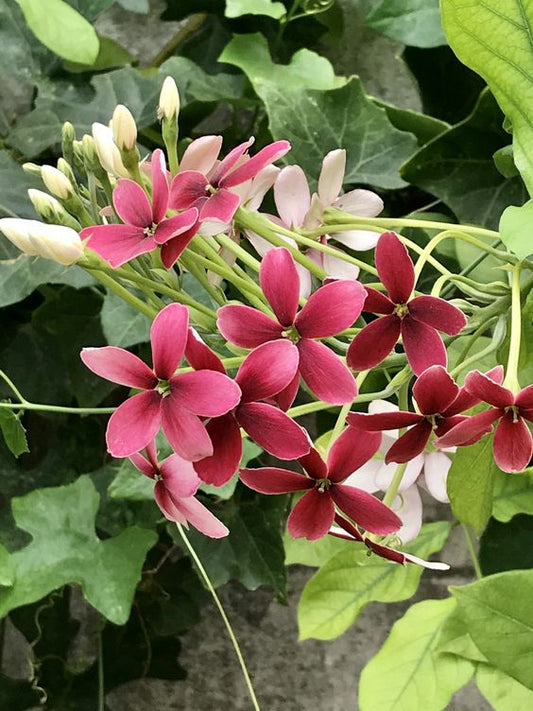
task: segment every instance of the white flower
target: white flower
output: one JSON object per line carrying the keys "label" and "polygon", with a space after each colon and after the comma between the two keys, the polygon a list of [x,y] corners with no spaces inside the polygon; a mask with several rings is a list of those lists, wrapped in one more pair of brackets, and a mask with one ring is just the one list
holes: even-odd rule
{"label": "white flower", "polygon": [[51,259],[65,265],[71,265],[80,259],[83,255],[83,245],[77,232],[69,227],[47,224],[38,221],[15,218],[1,218],[0,223],[0,229],[10,241],[23,252],[29,255],[35,255]]}
{"label": "white flower", "polygon": [[55,167],[48,165],[43,165],[41,169],[41,177],[45,185],[52,194],[61,199],[67,199],[73,195],[73,187],[68,177]]}
{"label": "white flower", "polygon": [[137,129],[135,121],[132,114],[126,106],[120,104],[116,106],[113,115],[111,125],[114,141],[118,148],[124,150],[131,150],[136,146],[137,136]]}
{"label": "white flower", "polygon": [[98,157],[103,168],[109,173],[115,176],[124,177],[129,177],[129,174],[123,163],[119,150],[113,139],[113,132],[109,127],[97,122],[92,124],[92,133]]}
{"label": "white flower", "polygon": [[157,113],[159,119],[166,119],[168,120],[178,115],[180,107],[180,100],[178,88],[173,78],[168,75],[164,80],[160,94],[159,105]]}

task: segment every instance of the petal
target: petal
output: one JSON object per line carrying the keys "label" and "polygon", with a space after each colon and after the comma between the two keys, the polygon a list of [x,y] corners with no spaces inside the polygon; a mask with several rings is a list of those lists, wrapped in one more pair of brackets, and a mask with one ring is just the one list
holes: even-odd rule
{"label": "petal", "polygon": [[183,459],[175,453],[162,462],[160,469],[165,487],[172,497],[185,497],[192,496],[196,493],[201,481],[194,469],[192,463]]}
{"label": "petal", "polygon": [[384,535],[397,531],[401,525],[401,521],[393,511],[373,495],[359,489],[341,484],[336,484],[329,489],[333,500],[340,510],[361,527],[373,533]]}
{"label": "petal", "polygon": [[270,467],[251,469],[245,468],[240,470],[240,478],[243,483],[250,488],[260,493],[267,494],[280,494],[287,493],[309,489],[314,487],[314,481],[300,474],[280,468]]}
{"label": "petal", "polygon": [[393,349],[400,335],[401,321],[396,315],[392,314],[378,318],[365,326],[354,338],[347,351],[347,363],[350,368],[359,371],[370,369],[383,361]]}
{"label": "petal", "polygon": [[420,375],[413,387],[413,394],[417,404],[421,412],[426,415],[441,413],[445,411],[455,400],[459,393],[459,388],[444,367],[437,365],[429,368]]}
{"label": "petal", "polygon": [[289,228],[302,226],[306,215],[310,208],[311,198],[308,182],[304,172],[298,165],[291,165],[282,169],[279,174],[274,185],[274,198],[277,210],[284,224]]}
{"label": "petal", "polygon": [[118,267],[137,256],[154,250],[156,246],[154,239],[145,235],[142,228],[127,224],[95,225],[84,229],[79,233],[82,240],[88,239],[88,246],[110,264],[114,268]]}
{"label": "petal", "polygon": [[188,498],[173,499],[176,508],[186,519],[189,523],[206,536],[217,539],[227,536],[229,532],[228,528],[217,518],[199,501],[194,497],[186,497]]}
{"label": "petal", "polygon": [[367,296],[363,307],[363,311],[378,314],[393,314],[395,305],[386,295],[371,287],[365,287],[367,292]]}
{"label": "petal", "polygon": [[169,493],[166,489],[162,481],[156,483],[154,490],[154,497],[157,504],[161,511],[168,520],[174,521],[188,527],[187,521],[185,516],[176,506]]}
{"label": "petal", "polygon": [[213,446],[206,429],[201,420],[187,409],[179,405],[174,398],[170,396],[162,399],[161,410],[161,420],[163,429],[170,445],[180,457],[189,461],[198,461],[213,454]]}
{"label": "petal", "polygon": [[190,366],[197,370],[204,370],[204,369],[216,371],[226,374],[226,371],[222,362],[216,353],[207,346],[194,328],[189,328],[187,342],[185,352],[185,356]]}
{"label": "petal", "polygon": [[239,385],[226,375],[216,371],[206,370],[182,373],[172,378],[171,383],[171,398],[179,401],[179,405],[184,407],[195,414],[204,417],[216,417],[226,414],[238,404],[241,398],[241,391]]}
{"label": "petal", "polygon": [[398,439],[390,448],[385,458],[386,463],[394,462],[399,463],[407,462],[413,459],[423,451],[429,439],[432,429],[432,424],[425,419],[409,429],[402,435]]}
{"label": "petal", "polygon": [[347,420],[348,424],[368,432],[373,432],[387,430],[394,430],[416,424],[424,420],[423,416],[413,412],[396,411],[394,412],[386,412],[373,414],[357,413],[349,413]]}
{"label": "petal", "polygon": [[426,295],[422,295],[411,300],[408,305],[409,313],[414,319],[445,333],[452,335],[456,335],[467,325],[467,320],[463,313],[456,307],[443,299]]}
{"label": "petal", "polygon": [[212,135],[207,135],[194,140],[187,147],[180,162],[180,172],[191,171],[196,171],[201,173],[207,175],[214,165],[222,146],[222,136]]}
{"label": "petal", "polygon": [[309,540],[318,540],[327,534],[334,520],[335,512],[333,502],[331,496],[327,493],[320,493],[315,487],[300,499],[292,511],[287,522],[287,528],[290,535],[294,538],[299,538],[303,537]]}
{"label": "petal", "polygon": [[321,170],[318,181],[318,195],[324,206],[332,205],[335,200],[341,191],[344,178],[346,163],[346,151],[343,149],[336,149],[331,151],[324,157]]}
{"label": "petal", "polygon": [[239,304],[228,304],[218,309],[217,316],[217,327],[226,340],[238,346],[245,348],[254,348],[268,341],[280,339],[282,335],[283,327],[269,316],[251,307]]}
{"label": "petal", "polygon": [[407,359],[414,373],[418,376],[422,374],[425,370],[433,365],[441,365],[446,367],[447,363],[447,353],[442,339],[437,331],[433,328],[413,319],[408,315],[401,320],[401,330],[402,340]]}
{"label": "petal", "polygon": [[269,250],[262,260],[259,274],[261,287],[280,324],[285,327],[291,326],[294,321],[298,307],[300,287],[300,281],[293,257],[287,249],[280,247]]}
{"label": "petal", "polygon": [[229,223],[232,219],[240,203],[240,197],[236,194],[226,189],[221,189],[205,201],[200,208],[200,221],[216,221],[225,224]]}
{"label": "petal", "polygon": [[346,193],[338,198],[335,202],[335,207],[356,216],[367,217],[375,217],[383,210],[384,206],[382,199],[374,192],[363,189],[356,189]]}
{"label": "petal", "polygon": [[[323,268],[329,278],[337,280],[344,280],[355,281],[359,275],[360,270],[358,266],[347,262],[342,259],[341,256],[337,257],[330,254],[322,253],[322,260]],[[334,248],[340,255],[345,254],[340,250]],[[311,250],[315,252],[319,250]],[[309,256],[309,251],[306,255]]]}
{"label": "petal", "polygon": [[255,139],[253,137],[233,148],[216,166],[210,176],[210,181],[213,186],[218,187],[222,179],[242,158],[250,146],[254,143]]}
{"label": "petal", "polygon": [[238,469],[242,454],[242,439],[239,427],[231,413],[210,420],[206,427],[213,446],[213,455],[200,460],[194,463],[194,468],[200,478],[209,485],[222,486],[233,476]]}
{"label": "petal", "polygon": [[338,482],[342,481],[355,472],[364,464],[368,462],[377,451],[381,442],[381,435],[377,433],[367,433],[353,427],[347,427],[332,445],[328,457],[328,476],[331,481]]}
{"label": "petal", "polygon": [[307,473],[312,479],[322,479],[328,477],[328,468],[326,462],[315,448],[311,448],[308,454],[303,457],[299,457],[298,461]]}
{"label": "petal", "polygon": [[298,369],[299,355],[296,346],[286,339],[280,339],[262,344],[254,349],[246,358],[241,365],[235,378],[242,390],[243,396],[243,402],[250,402],[270,398],[286,388],[292,381]]}
{"label": "petal", "polygon": [[377,491],[381,488],[378,484],[377,477],[382,468],[386,467],[382,460],[372,459],[362,465],[359,469],[347,478],[344,482],[346,485],[353,486],[369,493],[373,493]]}
{"label": "petal", "polygon": [[157,379],[151,369],[135,355],[121,348],[112,346],[107,346],[100,348],[83,348],[80,354],[81,360],[94,373],[112,382],[130,387],[148,390],[154,388],[157,383]]}
{"label": "petal", "polygon": [[300,335],[307,338],[321,338],[335,335],[349,327],[355,322],[361,313],[366,296],[366,289],[357,281],[340,280],[324,285],[311,295],[306,304],[296,317],[295,325]]}
{"label": "petal", "polygon": [[169,381],[182,359],[187,341],[189,315],[187,307],[180,304],[174,303],[166,306],[157,314],[152,324],[150,334],[154,370],[158,378]]}
{"label": "petal", "polygon": [[278,167],[272,165],[268,165],[259,172],[252,182],[251,188],[248,192],[246,198],[246,205],[249,209],[254,211],[258,210],[267,192],[274,184],[280,171]]}
{"label": "petal", "polygon": [[116,212],[122,220],[125,223],[143,228],[150,227],[153,221],[152,208],[145,192],[135,181],[123,178],[119,180],[113,192],[113,204]]}
{"label": "petal", "polygon": [[513,412],[507,412],[502,418],[496,428],[493,447],[494,457],[497,464],[502,470],[509,473],[522,471],[528,466],[533,454],[533,439],[530,431],[526,423],[522,417],[518,417],[516,421],[513,421]]}
{"label": "petal", "polygon": [[112,415],[108,423],[106,434],[107,447],[110,454],[115,457],[120,458],[128,457],[144,448],[155,438],[161,423],[161,397],[156,391],[150,390],[135,395],[122,403]]}
{"label": "petal", "polygon": [[197,232],[198,225],[195,221],[194,225],[190,229],[171,239],[161,246],[161,259],[166,269],[171,269],[172,267],[187,247]]}
{"label": "petal", "polygon": [[179,214],[163,220],[158,224],[154,234],[154,239],[157,244],[162,244],[168,242],[169,240],[190,230],[198,224],[198,210],[195,208],[190,208]]}
{"label": "petal", "polygon": [[156,474],[158,474],[158,470],[154,467],[152,463],[142,455],[139,453],[134,453],[128,458],[135,467],[137,469],[148,477],[154,479]]}
{"label": "petal", "polygon": [[291,407],[298,393],[300,384],[300,375],[298,370],[289,384],[278,393],[271,398],[278,407],[285,412]]}
{"label": "petal", "polygon": [[422,524],[422,515],[423,511],[421,498],[417,486],[414,485],[396,496],[391,505],[391,507],[400,518],[402,522],[402,526],[396,533],[403,545],[415,539],[419,534]]}
{"label": "petal", "polygon": [[204,174],[193,170],[180,172],[173,178],[170,188],[169,203],[169,207],[175,209],[182,209],[191,207],[198,199],[209,195],[207,188],[208,182]]}
{"label": "petal", "polygon": [[221,179],[219,183],[221,187],[230,187],[238,184],[255,177],[262,168],[284,156],[290,149],[290,143],[285,140],[280,140],[267,145],[254,156],[240,165]]}
{"label": "petal", "polygon": [[283,460],[292,460],[303,456],[309,452],[311,445],[307,432],[286,414],[275,407],[264,403],[246,403],[237,407],[236,418],[240,425],[249,435],[255,441],[269,453]]}
{"label": "petal", "polygon": [[[410,487],[416,482],[420,475],[424,464],[424,455],[422,454],[408,462],[398,488],[398,492],[402,492]],[[382,491],[386,491],[389,487],[398,468],[396,463],[384,464],[383,465],[377,476],[376,481]],[[355,486],[358,483],[354,482]]]}
{"label": "petal", "polygon": [[153,222],[160,223],[165,216],[169,199],[169,186],[167,176],[167,172],[164,154],[161,149],[155,149],[151,157],[152,180],[152,200]]}
{"label": "petal", "polygon": [[387,232],[381,235],[375,250],[375,262],[379,276],[394,304],[405,304],[409,299],[414,287],[415,277],[413,263],[406,248],[394,232]]}
{"label": "petal", "polygon": [[452,463],[450,458],[443,452],[436,451],[424,455],[424,480],[428,491],[435,499],[444,503],[449,503],[449,499],[447,493],[447,476]]}
{"label": "petal", "polygon": [[533,409],[533,385],[529,385],[520,391],[516,397],[515,402],[517,406],[526,410]]}
{"label": "petal", "polygon": [[299,371],[302,378],[309,388],[319,399],[332,404],[346,404],[352,402],[357,394],[357,388],[355,380],[351,372],[342,361],[339,356],[324,344],[305,338],[297,343],[297,348],[299,352]]}
{"label": "petal", "polygon": [[357,528],[350,522],[336,513],[334,520],[341,528],[337,528],[336,526],[332,526],[329,532],[332,536],[341,537],[347,539],[354,539],[360,542],[364,541],[363,537]]}
{"label": "petal", "polygon": [[473,396],[498,408],[504,408],[514,404],[515,398],[511,391],[497,383],[486,375],[477,370],[467,373],[464,384],[465,389]]}
{"label": "petal", "polygon": [[462,445],[469,445],[478,441],[485,435],[491,432],[495,421],[502,417],[503,411],[499,409],[491,409],[466,418],[443,435],[434,441],[434,445],[440,448]]}
{"label": "petal", "polygon": [[379,240],[380,234],[379,232],[368,230],[350,230],[348,231],[344,231],[336,232],[331,235],[331,238],[340,243],[355,251],[366,251],[375,248]]}

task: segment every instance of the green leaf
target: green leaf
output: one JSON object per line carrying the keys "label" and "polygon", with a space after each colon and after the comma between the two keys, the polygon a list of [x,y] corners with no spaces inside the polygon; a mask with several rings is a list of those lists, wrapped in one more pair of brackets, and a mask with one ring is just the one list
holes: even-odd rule
{"label": "green leaf", "polygon": [[514,517],[507,523],[503,523],[491,518],[481,538],[479,553],[479,562],[484,575],[488,575],[509,570],[533,568],[533,517],[522,514]]}
{"label": "green leaf", "polygon": [[139,312],[113,292],[107,292],[102,306],[101,315],[102,328],[108,344],[125,348],[150,340],[150,332],[151,320],[144,314]]}
{"label": "green leaf", "polygon": [[471,525],[477,533],[481,532],[489,519],[492,509],[492,499],[495,476],[499,469],[495,463],[492,451],[493,436],[487,436],[472,446],[458,448],[454,455],[447,481],[447,491],[454,514],[461,522]]}
{"label": "green leaf", "polygon": [[374,103],[379,107],[384,108],[390,121],[394,127],[400,130],[414,134],[418,141],[418,145],[422,146],[446,131],[450,129],[450,125],[446,122],[428,115],[409,109],[404,109],[374,98]]}
{"label": "green leaf", "polygon": [[394,624],[387,640],[376,656],[372,658],[362,671],[359,684],[359,707],[361,711],[412,711],[416,709],[429,709],[439,711],[446,708],[454,693],[468,683],[474,672],[474,665],[468,660],[450,655],[435,655],[435,648],[440,628],[455,606],[453,597],[439,600],[427,600],[416,604],[409,608],[404,616]]}
{"label": "green leaf", "polygon": [[103,541],[97,538],[94,528],[94,521],[98,507],[99,497],[89,478],[83,475],[74,483],[66,486],[35,490],[23,497],[13,499],[12,508],[16,524],[32,536],[32,543],[10,555],[16,578],[12,587],[0,591],[0,616],[6,615],[10,610],[36,601],[66,584],[76,583],[82,586],[86,599],[103,615],[115,624],[124,624],[128,618],[133,597],[147,551],[155,544],[157,538],[154,532],[133,526],[124,530],[119,536]]}
{"label": "green leaf", "polygon": [[533,469],[527,469],[519,474],[509,474],[501,472],[497,472],[495,479],[493,502],[492,516],[499,521],[504,522],[508,522],[517,514],[525,513],[533,515]]}
{"label": "green leaf", "polygon": [[533,707],[533,691],[524,686],[514,679],[498,669],[486,664],[478,664],[476,671],[475,680],[480,691],[495,711],[524,711]]}
{"label": "green leaf", "polygon": [[[200,490],[207,494],[211,494],[215,496],[219,499],[226,500],[232,497],[234,493],[239,480],[239,475],[237,471],[227,483],[221,486],[217,486],[201,483]],[[263,449],[247,438],[244,438],[242,444],[243,449],[239,468],[245,467],[254,459],[263,453]]]}
{"label": "green leaf", "polygon": [[529,689],[533,689],[533,607],[531,603],[531,593],[533,582],[533,570],[506,572],[484,578],[472,584],[462,587],[452,587],[451,591],[457,600],[464,620],[475,644],[486,657],[488,662],[524,685]]}
{"label": "green leaf", "polygon": [[529,191],[533,192],[533,131],[531,90],[533,82],[533,46],[531,38],[531,25],[533,21],[533,10],[529,2],[522,0],[490,0],[466,3],[462,0],[441,0],[441,7],[443,24],[449,43],[460,60],[480,74],[486,81],[512,125],[514,156],[516,164]]}
{"label": "green leaf", "polygon": [[133,501],[146,501],[153,500],[154,480],[153,480],[139,472],[128,459],[125,459],[120,466],[108,489],[109,496],[114,499],[123,499]]}
{"label": "green leaf", "polygon": [[9,449],[16,458],[21,454],[29,451],[26,436],[26,431],[19,418],[12,410],[5,408],[0,408],[0,428],[5,441]]}
{"label": "green leaf", "polygon": [[65,69],[72,73],[79,73],[86,72],[90,69],[92,71],[99,71],[117,68],[129,64],[135,63],[135,58],[129,51],[109,37],[99,36],[99,54],[91,65],[82,64],[73,62],[65,62]]}
{"label": "green leaf", "polygon": [[531,224],[533,217],[533,199],[519,207],[511,206],[506,208],[502,214],[499,226],[500,238],[507,248],[521,259],[525,259],[533,253],[533,241],[531,231]]}
{"label": "green leaf", "polygon": [[439,0],[404,0],[400,3],[396,0],[382,0],[378,7],[374,8],[366,17],[366,24],[375,30],[398,42],[408,45],[426,48],[438,46],[446,44],[446,39],[442,30],[439,7]]}
{"label": "green leaf", "polygon": [[442,624],[434,652],[441,654],[452,654],[476,662],[487,662],[486,657],[478,650],[471,637],[466,626],[459,609],[456,607]]}
{"label": "green leaf", "polygon": [[99,49],[99,40],[93,27],[83,16],[62,0],[40,0],[36,2],[32,0],[16,0],[23,12],[29,27],[43,44],[61,57],[71,61],[90,64],[96,59]]}
{"label": "green leaf", "polygon": [[272,0],[226,0],[226,5],[225,16],[229,18],[235,18],[246,14],[261,15],[265,15],[275,19],[279,19],[286,14],[286,7],[280,2],[276,2]]}
{"label": "green leaf", "polygon": [[128,11],[134,12],[142,14],[147,14],[150,9],[149,0],[117,0],[118,4]]}
{"label": "green leaf", "polygon": [[[416,591],[423,569],[415,565],[400,566],[373,555],[369,557],[366,550],[360,545],[352,544],[352,548],[341,551],[325,564],[307,583],[300,599],[298,614],[300,638],[332,639],[340,635],[355,622],[365,605],[370,601],[391,602],[410,598]],[[424,526],[417,539],[405,547],[409,553],[425,558],[443,548],[451,528],[449,522],[435,522]]]}
{"label": "green leaf", "polygon": [[[12,159],[6,151],[0,151],[0,217],[19,217],[35,219],[37,217],[32,204],[27,195],[28,188],[42,188],[42,181],[35,176],[29,175],[22,170],[21,165]],[[7,240],[2,236],[0,240],[0,253],[3,245],[7,244]],[[20,255],[19,250],[13,247],[11,254]]]}
{"label": "green leaf", "polygon": [[467,118],[425,145],[403,166],[401,174],[404,179],[434,195],[448,205],[462,222],[472,222],[496,229],[502,211],[510,204],[522,204],[528,198],[520,178],[505,179],[494,165],[493,153],[508,143],[508,136],[502,129],[503,116],[490,92],[484,90],[473,112]]}
{"label": "green leaf", "polygon": [[15,578],[14,570],[9,552],[7,550],[4,546],[0,545],[0,587],[9,587],[13,585]]}
{"label": "green leaf", "polygon": [[493,158],[495,164],[499,172],[506,178],[511,178],[520,175],[514,161],[514,157],[512,145],[507,145],[500,149],[499,149],[494,153]]}
{"label": "green leaf", "polygon": [[285,555],[285,561],[286,565],[291,565],[295,564],[318,568],[324,565],[339,552],[348,550],[348,548],[353,546],[353,542],[343,539],[331,536],[326,536],[316,541],[312,541],[302,538],[294,539],[286,533],[284,537]]}

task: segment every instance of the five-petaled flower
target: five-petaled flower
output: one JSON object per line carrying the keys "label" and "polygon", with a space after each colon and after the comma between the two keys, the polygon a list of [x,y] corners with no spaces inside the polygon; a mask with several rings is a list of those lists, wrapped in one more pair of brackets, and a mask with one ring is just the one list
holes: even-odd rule
{"label": "five-petaled flower", "polygon": [[407,359],[414,373],[418,375],[432,365],[447,365],[446,349],[438,330],[456,336],[466,324],[466,318],[460,310],[443,299],[427,295],[411,298],[415,282],[415,275],[413,263],[405,247],[393,232],[387,232],[380,236],[375,252],[375,262],[379,277],[388,292],[388,296],[367,286],[368,295],[362,310],[382,315],[364,327],[356,336],[350,345],[347,355],[348,366],[356,370],[367,370],[379,364],[388,356],[401,335],[403,345]]}
{"label": "five-petaled flower", "polygon": [[225,414],[238,404],[241,394],[239,386],[224,374],[208,370],[175,374],[185,351],[188,331],[188,310],[184,305],[174,303],[167,306],[158,313],[151,326],[153,370],[135,355],[119,347],[84,348],[80,354],[84,364],[98,375],[116,383],[143,390],[120,405],[110,418],[106,435],[108,450],[115,457],[128,457],[146,447],[154,439],[161,426],[173,449],[185,460],[196,461],[213,454],[213,446],[205,426],[200,418],[215,417]]}

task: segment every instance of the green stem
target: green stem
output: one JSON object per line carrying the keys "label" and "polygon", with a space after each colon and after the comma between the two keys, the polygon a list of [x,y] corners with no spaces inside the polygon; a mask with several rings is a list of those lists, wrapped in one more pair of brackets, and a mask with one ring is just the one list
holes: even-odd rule
{"label": "green stem", "polygon": [[508,388],[516,394],[520,389],[518,378],[518,367],[520,351],[522,322],[520,290],[520,281],[521,265],[519,262],[513,269],[511,279],[511,321],[510,344],[506,375],[504,382],[504,386]]}
{"label": "green stem", "polygon": [[242,671],[249,694],[255,711],[261,711],[246,664],[241,650],[239,644],[227,615],[206,571],[197,554],[185,533],[181,525],[177,523],[178,531],[187,549],[198,569],[204,581],[207,588],[212,596],[229,635]]}
{"label": "green stem", "polygon": [[333,444],[340,435],[344,428],[346,419],[351,409],[352,404],[351,402],[341,407],[337,420],[331,434],[329,441],[328,452]]}
{"label": "green stem", "polygon": [[404,462],[406,463],[399,464],[394,475],[392,480],[383,498],[383,502],[386,506],[390,506],[396,496],[407,467],[408,462]]}
{"label": "green stem", "polygon": [[491,343],[486,347],[463,361],[458,361],[458,365],[454,369],[449,372],[452,377],[457,377],[458,374],[472,365],[476,365],[481,359],[497,350],[503,342],[506,331],[506,316],[501,316],[495,327]]}
{"label": "green stem", "polygon": [[111,414],[117,409],[116,407],[90,408],[71,407],[63,406],[49,405],[26,401],[19,403],[6,403],[0,402],[0,408],[15,410],[27,410],[63,413],[83,415],[88,414]]}
{"label": "green stem", "polygon": [[475,548],[469,531],[467,525],[461,522],[461,526],[465,539],[466,544],[470,555],[475,573],[478,580],[482,579],[483,575]]}
{"label": "green stem", "polygon": [[104,673],[103,656],[102,635],[102,631],[100,631],[98,637],[98,660],[97,664],[98,672],[98,711],[105,711],[105,690]]}
{"label": "green stem", "polygon": [[28,399],[27,401],[15,385],[3,370],[0,370],[0,376],[6,383],[10,388],[21,403],[28,403]]}
{"label": "green stem", "polygon": [[260,268],[260,262],[257,260],[245,250],[237,244],[229,237],[223,234],[220,234],[216,236],[217,241],[238,257],[242,262],[258,273]]}
{"label": "green stem", "polygon": [[[461,271],[458,276],[467,276],[483,262],[486,258],[488,256],[486,252],[480,255],[463,269]],[[443,291],[442,297],[445,298],[453,291],[453,284],[449,284]],[[491,248],[496,248],[502,241],[498,238],[491,243]]]}
{"label": "green stem", "polygon": [[121,285],[106,273],[98,270],[88,269],[87,270],[90,274],[107,288],[116,294],[138,311],[152,319],[157,315],[158,310],[150,306],[135,296],[127,289]]}

